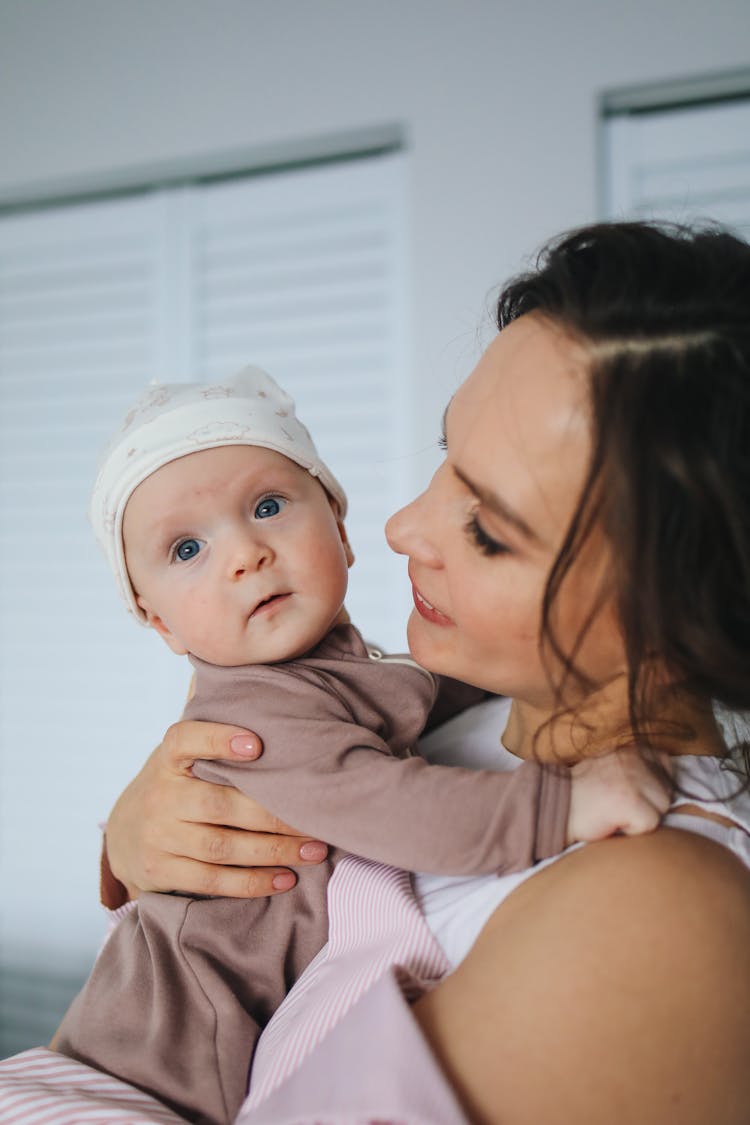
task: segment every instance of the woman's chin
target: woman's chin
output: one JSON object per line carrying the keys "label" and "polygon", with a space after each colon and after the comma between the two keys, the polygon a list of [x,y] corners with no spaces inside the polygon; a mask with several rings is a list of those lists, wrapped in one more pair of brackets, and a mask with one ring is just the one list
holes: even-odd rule
{"label": "woman's chin", "polygon": [[450,653],[446,653],[436,642],[436,638],[430,636],[430,630],[415,608],[410,615],[407,625],[407,641],[410,654],[422,667],[434,672],[452,676],[451,667],[445,667],[446,661],[450,666]]}

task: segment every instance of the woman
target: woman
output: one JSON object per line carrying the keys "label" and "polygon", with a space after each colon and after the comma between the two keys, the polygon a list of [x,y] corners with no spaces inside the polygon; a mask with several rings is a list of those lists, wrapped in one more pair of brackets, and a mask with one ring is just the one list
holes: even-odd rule
{"label": "woman", "polygon": [[[446,458],[424,495],[389,521],[388,540],[408,558],[415,605],[409,624],[409,647],[422,664],[513,699],[493,737],[502,736],[506,756],[573,763],[616,741],[675,756],[682,807],[672,827],[635,839],[614,839],[574,851],[511,887],[471,884],[485,905],[456,940],[472,948],[453,973],[409,1009],[392,1004],[389,1024],[364,1031],[354,1009],[347,1025],[383,1084],[392,1081],[378,1041],[399,1036],[411,1043],[408,1067],[436,1060],[461,1109],[446,1096],[429,1120],[532,1122],[746,1123],[750,1118],[750,1072],[745,1058],[750,1029],[750,817],[741,777],[718,767],[730,757],[714,720],[712,700],[747,711],[750,702],[750,247],[720,232],[667,231],[644,225],[614,224],[580,231],[549,247],[536,270],[512,283],[499,298],[498,335],[445,412]],[[107,834],[111,867],[132,896],[140,888],[259,895],[283,889],[283,865],[315,860],[317,843],[297,839],[231,790],[213,789],[186,776],[193,758],[227,756],[227,729],[178,725],[114,809]],[[460,897],[446,925],[442,885],[416,886],[436,936],[451,959],[451,927],[465,923]],[[317,1121],[315,1095],[303,1091],[296,1101]],[[259,749],[245,733],[232,745],[250,757]],[[316,1065],[334,1067],[323,1043]]]}

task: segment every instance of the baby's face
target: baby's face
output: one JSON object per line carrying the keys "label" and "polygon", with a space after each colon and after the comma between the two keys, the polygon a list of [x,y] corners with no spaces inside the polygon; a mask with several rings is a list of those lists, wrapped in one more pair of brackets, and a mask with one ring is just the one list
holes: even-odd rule
{"label": "baby's face", "polygon": [[123,535],[127,567],[140,605],[151,624],[177,654],[189,652],[210,663],[225,666],[276,662],[295,658],[315,646],[332,626],[345,618],[343,607],[349,565],[354,561],[326,491],[306,470],[274,451],[248,446],[231,446],[195,452],[163,466],[136,488],[124,512]]}

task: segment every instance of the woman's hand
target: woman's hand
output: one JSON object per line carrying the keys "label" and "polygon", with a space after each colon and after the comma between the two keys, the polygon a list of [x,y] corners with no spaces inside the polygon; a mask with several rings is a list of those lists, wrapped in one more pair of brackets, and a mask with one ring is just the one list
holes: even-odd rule
{"label": "woman's hand", "polygon": [[261,755],[262,747],[258,737],[235,727],[199,722],[179,722],[168,730],[163,741],[117,801],[107,823],[103,887],[106,883],[106,862],[131,899],[143,891],[176,891],[232,897],[263,897],[290,889],[297,878],[286,866],[319,863],[327,853],[325,844],[303,837],[236,789],[201,781],[190,774],[195,759],[253,760]]}

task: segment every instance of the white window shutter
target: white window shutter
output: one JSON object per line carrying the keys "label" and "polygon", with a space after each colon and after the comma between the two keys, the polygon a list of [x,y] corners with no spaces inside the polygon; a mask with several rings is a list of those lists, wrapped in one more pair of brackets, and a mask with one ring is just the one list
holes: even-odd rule
{"label": "white window shutter", "polygon": [[750,237],[750,98],[733,102],[691,106],[640,113],[614,114],[604,122],[605,213],[608,217],[659,218],[682,222],[710,219],[718,221],[732,228],[743,237]]}
{"label": "white window shutter", "polygon": [[292,395],[323,457],[346,489],[350,503],[347,526],[356,557],[347,602],[353,620],[373,639],[390,648],[403,649],[408,608],[401,569],[384,541],[383,524],[403,496],[404,457],[410,425],[404,338],[404,157],[391,156],[207,186],[193,192],[191,219],[192,322],[195,371],[201,381],[222,379],[249,362],[265,367]]}
{"label": "white window shutter", "polygon": [[[161,249],[163,218],[157,198],[143,196],[3,217],[0,223],[0,753],[0,864],[4,904],[0,917],[0,971],[17,976],[16,985],[2,988],[4,1004],[35,966],[60,979],[79,973],[98,943],[104,925],[97,904],[98,818],[105,816],[114,796],[156,739],[159,728],[184,691],[184,672],[164,659],[151,638],[127,621],[85,517],[97,457],[105,438],[139,389],[151,378],[163,352],[159,316],[165,284]],[[26,1031],[28,1043],[44,1033],[65,989],[50,987],[27,995],[22,987],[12,1014],[2,1012],[2,1027],[13,1048]]]}
{"label": "white window shutter", "polygon": [[321,452],[351,497],[348,527],[357,555],[349,611],[369,636],[388,645],[401,645],[406,614],[404,583],[381,537],[384,519],[404,494],[404,456],[410,431],[405,373],[404,174],[402,157],[384,156],[298,171],[150,191],[130,196],[0,216],[0,862],[4,899],[0,920],[0,1052],[27,1046],[47,1038],[100,941],[104,926],[97,903],[99,821],[182,706],[190,669],[152,634],[129,620],[85,517],[99,452],[133,399],[150,380],[221,379],[249,362],[263,364],[293,394]]}

